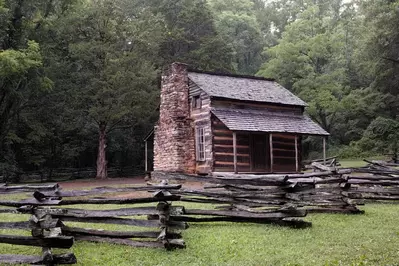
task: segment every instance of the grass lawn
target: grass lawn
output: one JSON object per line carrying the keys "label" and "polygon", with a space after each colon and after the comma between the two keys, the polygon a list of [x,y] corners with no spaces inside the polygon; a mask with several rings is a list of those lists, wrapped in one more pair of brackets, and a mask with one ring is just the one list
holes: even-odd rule
{"label": "grass lawn", "polygon": [[350,167],[360,167],[365,166],[368,164],[361,159],[342,159],[344,160],[339,160],[339,162],[343,168]]}
{"label": "grass lawn", "polygon": [[[127,246],[81,242],[75,243],[72,249],[78,259],[79,265],[250,265],[399,265],[399,205],[389,204],[370,204],[365,207],[366,215],[316,214],[307,215],[306,220],[314,223],[312,228],[297,230],[270,225],[221,223],[191,224],[190,228],[183,232],[183,237],[187,245],[185,250],[166,251],[161,249],[133,248]],[[39,255],[41,249],[37,248],[0,244],[1,254],[24,254]],[[113,230],[136,229],[132,227],[112,225],[92,224],[83,227],[100,228]],[[1,221],[10,221],[27,220],[29,216],[13,214],[0,214]],[[0,234],[29,234],[29,232],[18,230],[0,230]],[[101,209],[113,208],[118,206],[101,205]],[[74,226],[83,226],[84,224],[75,223]]]}

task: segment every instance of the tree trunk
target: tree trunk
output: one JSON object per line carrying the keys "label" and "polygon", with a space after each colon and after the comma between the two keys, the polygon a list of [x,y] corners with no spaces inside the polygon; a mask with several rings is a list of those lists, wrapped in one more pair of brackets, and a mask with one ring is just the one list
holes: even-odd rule
{"label": "tree trunk", "polygon": [[97,169],[96,178],[99,179],[103,179],[107,178],[107,171],[106,150],[106,124],[102,122],[99,126],[99,143],[97,159]]}

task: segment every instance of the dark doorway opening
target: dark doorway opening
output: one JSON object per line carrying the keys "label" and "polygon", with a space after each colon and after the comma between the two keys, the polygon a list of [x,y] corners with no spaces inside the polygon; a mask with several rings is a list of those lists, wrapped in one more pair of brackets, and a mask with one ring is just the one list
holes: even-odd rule
{"label": "dark doorway opening", "polygon": [[251,171],[256,172],[269,172],[270,170],[270,152],[269,135],[267,134],[251,134]]}

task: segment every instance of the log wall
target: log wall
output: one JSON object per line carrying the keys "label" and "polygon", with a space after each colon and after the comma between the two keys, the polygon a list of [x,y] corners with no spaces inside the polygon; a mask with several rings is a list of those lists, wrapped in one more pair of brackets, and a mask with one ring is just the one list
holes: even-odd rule
{"label": "log wall", "polygon": [[[273,150],[273,172],[297,172],[296,165],[296,157],[295,140],[296,136],[291,134],[275,133],[272,134]],[[298,166],[301,165],[301,137],[298,137],[297,143],[298,159]]]}
{"label": "log wall", "polygon": [[[234,172],[234,162],[233,139],[233,133],[218,119],[212,115],[212,131],[213,139],[214,161],[213,171],[218,172]],[[237,172],[250,172],[250,133],[237,133]]]}
{"label": "log wall", "polygon": [[[205,138],[205,161],[198,161],[196,158],[196,173],[210,173],[212,169],[213,159],[212,141],[211,118],[211,100],[209,96],[203,91],[194,83],[189,80],[189,95],[190,115],[194,128],[200,127],[204,128]],[[201,108],[193,108],[193,100],[195,96],[199,96],[201,100]]]}

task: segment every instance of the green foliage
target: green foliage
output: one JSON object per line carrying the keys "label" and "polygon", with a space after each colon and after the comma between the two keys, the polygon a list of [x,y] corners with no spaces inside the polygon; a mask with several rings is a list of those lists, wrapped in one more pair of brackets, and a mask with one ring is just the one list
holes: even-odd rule
{"label": "green foliage", "polygon": [[228,71],[232,69],[231,55],[232,51],[225,39],[220,36],[215,29],[212,15],[205,1],[201,0],[177,0],[175,1],[161,0],[152,1],[150,5],[155,12],[161,14],[164,20],[164,33],[159,52],[159,56],[165,61],[161,62],[165,65],[175,61],[185,62],[196,68],[207,70]]}
{"label": "green foliage", "polygon": [[[330,153],[338,154],[342,157],[356,157],[396,151],[394,131],[398,120],[399,38],[397,27],[399,20],[399,1],[367,0],[363,1],[291,0],[264,1],[260,0],[178,0],[174,1],[164,0],[44,0],[30,1],[0,0],[0,168],[9,174],[25,171],[37,170],[50,172],[55,167],[95,166],[99,124],[106,125],[108,146],[107,155],[110,166],[142,165],[143,161],[143,138],[157,119],[159,75],[164,66],[174,61],[180,61],[204,70],[226,71],[272,77],[310,104],[305,111],[332,135],[329,139]],[[306,138],[303,144],[306,157],[319,156],[321,145],[320,139]]]}
{"label": "green foliage", "polygon": [[362,137],[358,142],[359,147],[363,150],[368,150],[373,151],[380,154],[398,153],[399,126],[399,122],[395,120],[381,117],[377,117],[376,119],[372,121],[365,131]]}
{"label": "green foliage", "polygon": [[209,5],[213,12],[216,19],[215,25],[217,30],[232,47],[234,55],[233,60],[235,69],[238,73],[249,74],[255,73],[261,64],[262,58],[261,54],[264,44],[264,40],[262,35],[261,28],[256,16],[254,8],[254,3],[250,0],[240,1],[210,0]]}

